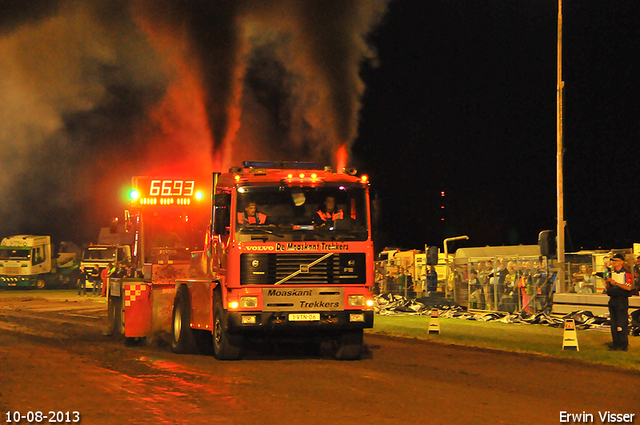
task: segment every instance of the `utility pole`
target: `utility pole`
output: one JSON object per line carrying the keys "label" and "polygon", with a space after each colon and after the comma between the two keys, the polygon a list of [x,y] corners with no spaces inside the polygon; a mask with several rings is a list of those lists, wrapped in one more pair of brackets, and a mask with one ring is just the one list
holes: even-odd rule
{"label": "utility pole", "polygon": [[557,286],[558,292],[564,292],[565,239],[564,206],[563,177],[563,95],[564,83],[562,79],[562,0],[558,0],[557,59],[557,264],[559,268],[558,272],[557,281],[560,284]]}

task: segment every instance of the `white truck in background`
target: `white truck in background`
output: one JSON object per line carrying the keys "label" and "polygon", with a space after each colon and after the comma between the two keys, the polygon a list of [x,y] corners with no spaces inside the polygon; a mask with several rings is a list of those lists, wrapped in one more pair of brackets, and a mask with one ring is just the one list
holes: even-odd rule
{"label": "white truck in background", "polygon": [[[118,220],[115,218],[110,227],[102,227],[99,234],[97,244],[92,244],[84,248],[82,252],[80,265],[84,267],[88,273],[97,265],[100,271],[108,267],[111,262],[114,266],[118,263],[123,263],[128,266],[131,265],[132,257],[133,233],[127,232],[125,224],[118,224]],[[93,282],[87,279],[86,286],[87,289],[93,289]]]}
{"label": "white truck in background", "polygon": [[47,287],[72,287],[78,279],[78,267],[77,254],[72,252],[55,254],[51,241],[50,236],[18,235],[4,238],[0,244],[0,287],[33,287],[41,289]]}
{"label": "white truck in background", "polygon": [[[131,247],[128,245],[90,245],[82,251],[81,266],[84,266],[85,270],[89,271],[97,265],[100,271],[106,268],[111,264],[123,263],[127,266],[131,264]],[[93,288],[93,282],[87,279],[86,288],[90,289]]]}

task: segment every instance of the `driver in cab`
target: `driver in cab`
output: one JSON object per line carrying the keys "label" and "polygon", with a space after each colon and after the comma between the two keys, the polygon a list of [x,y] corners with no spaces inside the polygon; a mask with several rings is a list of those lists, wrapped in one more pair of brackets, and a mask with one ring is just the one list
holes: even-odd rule
{"label": "driver in cab", "polygon": [[249,202],[245,208],[245,212],[238,212],[237,215],[238,224],[245,225],[255,225],[266,224],[267,219],[267,215],[257,211],[257,207],[255,202]]}
{"label": "driver in cab", "polygon": [[335,220],[344,219],[344,213],[342,209],[337,209],[335,199],[336,198],[332,196],[327,196],[324,203],[319,209],[316,213],[314,224],[317,226],[323,226],[327,225],[332,228]]}

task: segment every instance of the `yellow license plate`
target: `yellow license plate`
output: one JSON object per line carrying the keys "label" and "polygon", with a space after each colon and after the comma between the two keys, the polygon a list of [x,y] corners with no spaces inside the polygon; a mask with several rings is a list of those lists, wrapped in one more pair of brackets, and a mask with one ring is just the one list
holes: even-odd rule
{"label": "yellow license plate", "polygon": [[309,313],[307,314],[289,314],[289,321],[319,321],[320,319],[320,314],[318,313]]}

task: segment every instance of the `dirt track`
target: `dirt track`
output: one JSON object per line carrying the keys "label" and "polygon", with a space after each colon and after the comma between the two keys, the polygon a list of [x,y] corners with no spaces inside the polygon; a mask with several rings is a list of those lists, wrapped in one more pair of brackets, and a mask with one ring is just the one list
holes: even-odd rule
{"label": "dirt track", "polygon": [[398,423],[405,421],[442,424],[464,423],[551,424],[560,423],[560,412],[591,413],[599,424],[598,412],[636,413],[635,423],[640,423],[640,374],[619,369],[588,365],[533,356],[441,345],[429,342],[386,337],[370,334],[365,335],[366,351],[363,361],[337,362],[325,352],[308,354],[302,346],[261,347],[250,352],[243,361],[221,362],[209,356],[174,355],[165,347],[156,346],[126,347],[122,340],[101,336],[105,306],[88,299],[40,299],[34,290],[24,296],[0,297],[0,411],[4,423],[7,411],[79,411],[84,424],[143,423],[309,424]]}

